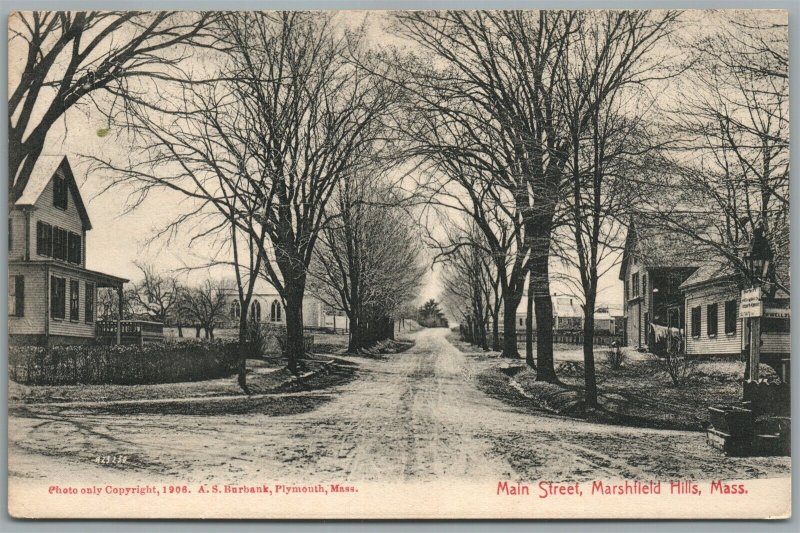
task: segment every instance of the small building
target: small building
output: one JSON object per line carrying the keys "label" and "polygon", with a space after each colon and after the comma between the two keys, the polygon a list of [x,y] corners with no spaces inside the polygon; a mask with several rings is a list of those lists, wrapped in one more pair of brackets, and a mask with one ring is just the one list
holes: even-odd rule
{"label": "small building", "polygon": [[[553,308],[553,329],[557,331],[577,331],[583,328],[584,313],[580,301],[576,296],[554,294],[552,298]],[[607,305],[598,305],[595,311],[595,331],[615,333],[615,319],[610,315],[611,308]],[[522,297],[516,313],[516,325],[518,329],[524,328],[527,315],[527,297]],[[536,329],[536,321],[534,315],[533,328]],[[502,326],[502,317],[500,322]]]}
{"label": "small building", "polygon": [[655,342],[655,330],[661,328],[675,328],[678,332],[685,328],[685,311],[681,286],[700,266],[691,241],[683,235],[667,231],[643,218],[630,220],[621,263],[619,278],[624,283],[623,316],[623,343],[634,348],[646,349]]}
{"label": "small building", "polygon": [[[269,283],[259,280],[250,301],[248,317],[261,323],[280,324],[286,324],[286,316],[285,309],[278,291]],[[306,294],[303,301],[303,322],[305,328],[332,328],[348,330],[349,322],[346,316],[336,314],[320,300],[312,295]],[[236,289],[226,290],[226,304],[227,316],[222,327],[237,328],[241,314],[241,308]]]}
{"label": "small building", "polygon": [[[699,268],[679,286],[685,297],[685,314],[688,318],[685,339],[685,354],[700,357],[740,357],[742,353],[749,351],[749,334],[747,330],[747,320],[739,317],[741,288],[745,283],[728,262],[721,260]],[[779,369],[782,360],[789,357],[791,346],[789,327],[789,300],[786,292],[778,291],[773,300],[765,305],[765,313],[761,320],[761,360]]]}
{"label": "small building", "polygon": [[[65,156],[41,155],[38,160],[21,195],[11,204],[8,223],[9,283],[8,314],[9,340],[11,344],[47,345],[88,343],[96,340],[99,334],[97,326],[97,288],[113,288],[121,295],[126,279],[87,269],[86,235],[92,226],[68,160]],[[119,341],[120,324],[118,320],[113,332]]]}

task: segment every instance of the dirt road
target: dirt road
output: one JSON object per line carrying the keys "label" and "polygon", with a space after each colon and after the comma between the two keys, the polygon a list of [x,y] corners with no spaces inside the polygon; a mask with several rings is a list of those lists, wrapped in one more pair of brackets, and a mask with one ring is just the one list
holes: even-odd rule
{"label": "dirt road", "polygon": [[[190,408],[180,412],[161,413],[47,406],[12,407],[9,425],[9,475],[33,480],[59,474],[77,480],[109,482],[113,475],[130,482],[169,478],[191,481],[240,482],[250,478],[315,483],[376,480],[420,481],[467,478],[477,481],[503,479],[573,481],[607,478],[717,479],[788,476],[789,458],[725,458],[706,446],[702,433],[605,426],[518,410],[484,394],[475,386],[475,374],[494,362],[479,354],[464,354],[448,343],[444,328],[414,333],[416,344],[410,351],[381,359],[351,358],[359,367],[357,379],[328,390],[295,393],[258,400],[244,400],[226,415]],[[108,454],[127,455],[128,463],[117,466],[97,465],[92,459]]]}

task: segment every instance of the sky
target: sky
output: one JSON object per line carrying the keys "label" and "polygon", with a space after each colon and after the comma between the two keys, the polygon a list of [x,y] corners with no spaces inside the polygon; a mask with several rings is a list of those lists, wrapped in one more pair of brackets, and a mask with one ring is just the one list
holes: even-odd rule
{"label": "sky", "polygon": [[[199,245],[189,245],[187,233],[168,241],[163,238],[150,242],[156,232],[172,220],[177,210],[181,210],[182,197],[177,193],[160,192],[151,194],[133,211],[126,210],[129,191],[118,189],[102,193],[110,179],[96,173],[86,177],[87,163],[80,155],[87,154],[101,154],[111,156],[115,159],[127,157],[129,152],[124,133],[112,130],[109,135],[101,137],[97,131],[108,127],[106,119],[90,105],[80,109],[71,109],[49,134],[46,153],[52,155],[68,155],[74,170],[94,228],[87,236],[87,266],[92,269],[136,280],[139,275],[135,262],[147,262],[162,270],[174,270],[185,266],[202,264],[210,251]],[[622,284],[617,278],[620,269],[614,266],[601,280],[598,301],[602,303],[622,304]],[[405,44],[398,38],[385,33],[386,15],[370,15],[367,37],[370,42],[400,45]],[[439,297],[441,291],[438,265],[426,270],[419,301]],[[359,24],[364,20],[365,12],[339,13],[351,27]],[[708,24],[708,14],[694,12],[686,17],[691,22],[702,20]],[[194,272],[188,278],[189,283],[208,276],[209,272]],[[554,282],[550,292],[570,292],[565,285]],[[215,276],[231,277],[232,273],[217,272]],[[13,70],[13,47],[10,47],[10,66]],[[690,26],[686,31],[697,31]]]}

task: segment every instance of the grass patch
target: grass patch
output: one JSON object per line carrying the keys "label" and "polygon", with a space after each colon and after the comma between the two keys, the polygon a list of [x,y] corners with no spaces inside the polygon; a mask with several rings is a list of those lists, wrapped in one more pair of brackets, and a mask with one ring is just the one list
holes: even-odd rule
{"label": "grass patch", "polygon": [[[614,370],[604,363],[597,363],[597,377],[599,396],[597,409],[586,409],[584,401],[584,378],[581,367],[576,365],[564,366],[557,372],[560,382],[553,384],[536,381],[535,370],[524,369],[511,376],[498,367],[490,368],[479,375],[479,384],[486,393],[515,406],[542,410],[561,415],[602,423],[666,429],[701,430],[707,426],[707,408],[711,405],[723,403],[735,403],[741,400],[741,382],[745,364],[738,361],[698,361],[692,379],[683,387],[674,387],[668,375],[663,372],[655,360],[630,361],[620,369]],[[762,371],[767,378],[776,374],[768,367],[762,364]]]}

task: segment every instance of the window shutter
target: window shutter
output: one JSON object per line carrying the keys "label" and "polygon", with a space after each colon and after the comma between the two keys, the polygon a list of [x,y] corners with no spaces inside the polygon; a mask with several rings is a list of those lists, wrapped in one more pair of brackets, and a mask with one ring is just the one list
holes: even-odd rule
{"label": "window shutter", "polygon": [[718,331],[718,304],[711,304],[707,306],[707,335],[712,336],[717,335]]}
{"label": "window shutter", "polygon": [[15,312],[15,316],[22,317],[24,316],[25,288],[24,287],[24,276],[18,274],[15,278],[15,303],[16,307]]}
{"label": "window shutter", "polygon": [[85,283],[85,323],[93,323],[95,310],[94,309],[94,293],[95,287],[93,283]]}
{"label": "window shutter", "polygon": [[81,236],[72,232],[68,232],[68,261],[77,264],[81,264]]}
{"label": "window shutter", "polygon": [[37,221],[37,243],[36,247],[37,255],[44,256],[44,230],[42,221]]}

